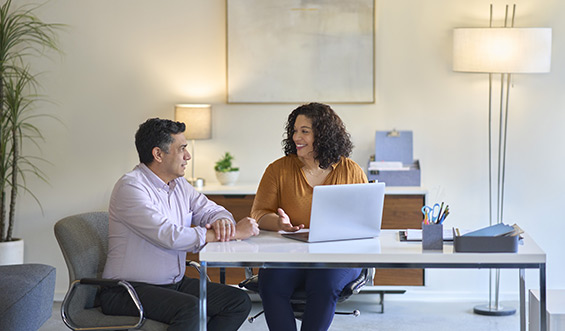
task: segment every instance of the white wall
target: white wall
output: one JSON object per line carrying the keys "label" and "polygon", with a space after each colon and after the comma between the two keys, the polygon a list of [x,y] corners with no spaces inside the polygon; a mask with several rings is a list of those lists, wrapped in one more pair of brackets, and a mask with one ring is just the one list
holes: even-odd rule
{"label": "white wall", "polygon": [[[54,164],[44,168],[50,179],[50,185],[32,179],[29,184],[42,203],[44,214],[28,195],[19,202],[17,235],[26,239],[25,262],[40,262],[56,266],[58,270],[56,291],[59,296],[67,290],[67,270],[51,229],[58,219],[75,213],[106,209],[110,192],[117,178],[137,164],[133,135],[138,125],[149,117],[173,118],[173,104],[182,102],[209,103],[213,104],[213,140],[197,142],[196,161],[197,175],[214,182],[213,163],[225,151],[233,152],[242,171],[240,181],[258,181],[267,164],[280,156],[284,120],[295,105],[229,105],[225,103],[225,0],[176,0],[160,1],[138,0],[52,0],[37,12],[43,20],[69,25],[59,35],[64,55],[38,59],[34,64],[44,75],[44,92],[57,103],[44,105],[39,110],[57,116],[62,122],[44,120],[41,125],[47,137],[40,154]],[[482,27],[488,24],[489,4],[494,2],[496,19],[503,15],[504,1],[432,0],[376,0],[376,104],[333,106],[345,122],[356,146],[352,158],[363,166],[374,149],[374,131],[394,128],[414,131],[414,155],[422,164],[422,185],[428,188],[430,201],[448,201],[452,212],[447,224],[464,228],[478,228],[488,224],[487,178],[487,75],[451,72],[451,30],[456,27]],[[565,162],[564,61],[565,3],[554,0],[517,0],[516,26],[553,27],[553,57],[551,74],[516,75],[512,84],[505,214],[507,223],[517,222],[548,252],[547,288],[565,288],[565,262],[562,235],[565,231],[561,206],[565,179],[561,167]],[[461,294],[486,300],[488,272],[484,270],[428,270],[425,288],[410,289],[405,298],[436,294],[455,297]],[[517,299],[517,272],[503,271],[501,292],[504,298]],[[528,287],[537,287],[537,272],[527,271]]]}

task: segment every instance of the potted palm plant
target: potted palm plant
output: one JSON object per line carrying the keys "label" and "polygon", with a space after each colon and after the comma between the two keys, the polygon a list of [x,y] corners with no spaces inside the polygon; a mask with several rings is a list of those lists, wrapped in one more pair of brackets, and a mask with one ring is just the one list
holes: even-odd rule
{"label": "potted palm plant", "polygon": [[227,151],[215,164],[216,177],[222,185],[233,185],[237,179],[239,175],[239,167],[232,167],[232,162],[235,158]]}
{"label": "potted palm plant", "polygon": [[[7,0],[4,4],[0,6],[0,245],[9,246],[0,248],[0,264],[23,263],[23,240],[13,237],[17,196],[22,192],[28,192],[38,202],[38,200],[28,188],[25,181],[26,175],[33,175],[45,181],[45,175],[36,163],[40,158],[24,155],[22,149],[24,141],[37,145],[43,138],[40,129],[33,123],[41,115],[34,112],[34,107],[40,97],[37,93],[39,87],[38,74],[34,74],[29,63],[29,58],[33,56],[41,56],[46,49],[58,50],[55,31],[62,25],[44,23],[33,13],[37,6],[27,5],[13,8],[11,0]],[[11,249],[15,250],[15,257],[10,254]]]}

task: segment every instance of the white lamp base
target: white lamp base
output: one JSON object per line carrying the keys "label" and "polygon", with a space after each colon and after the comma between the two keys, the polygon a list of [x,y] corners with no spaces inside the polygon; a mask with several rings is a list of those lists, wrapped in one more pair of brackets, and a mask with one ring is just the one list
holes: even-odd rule
{"label": "white lamp base", "polygon": [[504,307],[500,305],[497,307],[490,306],[487,304],[483,305],[481,305],[475,306],[473,310],[475,314],[485,315],[490,316],[507,316],[515,314],[516,310],[517,309]]}
{"label": "white lamp base", "polygon": [[204,178],[187,178],[187,180],[190,184],[196,188],[200,188],[204,187],[205,183],[205,182]]}

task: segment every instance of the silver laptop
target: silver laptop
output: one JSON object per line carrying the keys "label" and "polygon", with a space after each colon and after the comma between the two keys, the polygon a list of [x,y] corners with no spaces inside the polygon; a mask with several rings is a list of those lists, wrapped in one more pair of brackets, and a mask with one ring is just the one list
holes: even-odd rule
{"label": "silver laptop", "polygon": [[380,235],[385,189],[385,183],[369,183],[367,184],[321,185],[314,187],[310,220],[310,227],[308,232],[290,233],[283,233],[283,237],[309,242],[316,242],[342,240],[356,239],[376,237]]}

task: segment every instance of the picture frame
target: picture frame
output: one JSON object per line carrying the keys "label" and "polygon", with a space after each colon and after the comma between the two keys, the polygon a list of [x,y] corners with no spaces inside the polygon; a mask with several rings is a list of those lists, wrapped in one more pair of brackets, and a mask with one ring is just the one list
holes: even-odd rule
{"label": "picture frame", "polygon": [[343,103],[375,103],[374,59],[375,7],[375,0],[313,0],[309,1],[291,0],[266,1],[262,0],[226,0],[227,16],[227,103],[304,103],[308,102]]}

